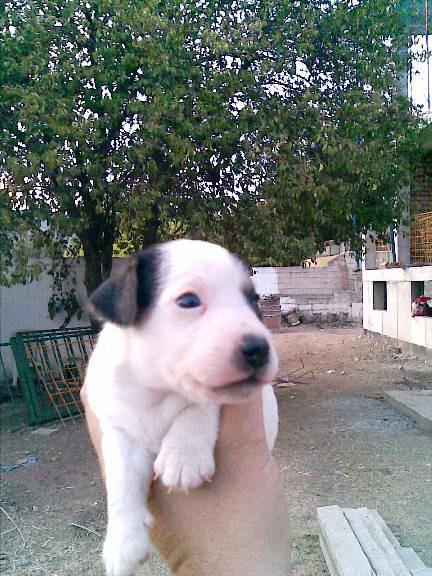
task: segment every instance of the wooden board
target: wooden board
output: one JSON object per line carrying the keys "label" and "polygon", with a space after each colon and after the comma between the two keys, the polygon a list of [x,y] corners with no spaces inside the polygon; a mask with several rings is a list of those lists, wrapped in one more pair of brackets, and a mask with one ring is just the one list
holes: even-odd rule
{"label": "wooden board", "polygon": [[432,576],[432,569],[427,567],[417,555],[413,549],[402,547],[388,526],[375,509],[371,510],[365,507],[356,509],[350,508],[343,509],[338,506],[329,506],[316,509],[320,530],[320,544],[331,576]]}

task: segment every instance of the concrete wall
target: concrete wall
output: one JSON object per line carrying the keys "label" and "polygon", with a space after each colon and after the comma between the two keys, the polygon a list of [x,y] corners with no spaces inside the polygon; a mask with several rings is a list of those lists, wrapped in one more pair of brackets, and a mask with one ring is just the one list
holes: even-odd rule
{"label": "concrete wall", "polygon": [[253,280],[255,289],[260,296],[269,296],[278,294],[279,291],[278,286],[278,279],[277,268],[271,267],[257,267],[253,269]]}
{"label": "concrete wall", "polygon": [[[48,274],[44,273],[35,281],[25,285],[16,285],[8,288],[0,286],[0,342],[8,342],[13,335],[18,331],[60,328],[64,320],[64,315],[59,314],[52,321],[48,315],[48,303],[51,293],[51,278]],[[77,278],[77,296],[80,303],[85,304],[87,297],[83,281],[84,277],[84,263],[82,262],[78,265],[73,265]],[[84,313],[80,321],[75,317],[68,326],[72,327],[89,326],[89,317]],[[13,359],[8,347],[1,349],[4,360],[9,370],[13,369]],[[124,259],[114,259],[113,268],[120,266],[124,263]],[[46,260],[41,262],[47,269],[50,261]]]}
{"label": "concrete wall", "polygon": [[355,261],[348,252],[335,257],[326,267],[280,267],[276,268],[266,267],[253,268],[253,280],[258,294],[262,297],[275,295],[280,297],[282,313],[295,307],[303,321],[310,321],[343,319],[361,322],[362,318],[362,288],[361,273],[355,272]]}
{"label": "concrete wall", "polygon": [[[262,296],[277,295],[280,299],[282,313],[295,307],[304,321],[346,319],[360,322],[362,314],[361,293],[361,274],[353,272],[356,263],[347,253],[334,256],[331,263],[326,267],[255,268],[253,279],[258,293]],[[52,320],[48,317],[48,303],[51,292],[51,277],[47,274],[42,274],[38,280],[23,286],[19,285],[8,288],[0,287],[0,342],[7,342],[17,331],[48,329],[61,327],[65,316],[59,315]],[[74,266],[77,278],[77,294],[79,302],[84,304],[86,300],[86,291],[83,283],[84,273],[84,262]],[[89,325],[89,318],[84,314],[81,320],[74,318],[69,326],[73,327]],[[114,259],[113,267],[118,267],[124,263],[124,259]],[[3,350],[7,364],[11,366],[12,360],[8,352]],[[44,262],[47,269],[49,260]]]}
{"label": "concrete wall", "polygon": [[[36,281],[23,285],[15,285],[8,288],[0,286],[0,342],[7,342],[17,331],[59,328],[64,320],[64,315],[59,315],[52,321],[48,315],[48,302],[50,297],[52,278],[44,272]],[[80,302],[85,302],[85,291],[83,283],[84,268],[83,264],[74,266],[77,275],[78,297]],[[82,320],[73,319],[71,326],[89,325],[88,317],[84,316]],[[48,267],[49,262],[45,260],[44,265]]]}
{"label": "concrete wall", "polygon": [[[351,318],[361,320],[361,274],[353,273],[355,263],[348,253],[334,256],[334,260],[326,268],[310,267],[254,268],[253,281],[260,296],[277,295],[281,297],[281,306],[283,311],[295,306],[301,307],[300,312],[312,318],[313,314],[346,313]],[[18,285],[7,288],[0,286],[0,342],[6,342],[18,331],[57,328],[63,324],[64,316],[56,316],[53,320],[49,319],[47,307],[51,292],[51,277],[44,273],[38,280],[23,286]],[[84,262],[74,266],[77,278],[77,294],[79,302],[86,303],[86,293],[83,282],[84,274]],[[70,326],[88,325],[89,319],[85,314],[81,320],[74,319]],[[121,266],[124,260],[115,259],[113,264],[114,268]],[[44,264],[48,268],[49,262],[45,260]]]}
{"label": "concrete wall", "polygon": [[[425,282],[425,293],[432,296],[432,265],[431,266],[417,267],[369,270],[363,270],[363,328],[405,342],[432,349],[432,317],[411,317],[411,282],[420,281]],[[374,310],[373,295],[373,283],[379,281],[387,281],[387,310]]]}

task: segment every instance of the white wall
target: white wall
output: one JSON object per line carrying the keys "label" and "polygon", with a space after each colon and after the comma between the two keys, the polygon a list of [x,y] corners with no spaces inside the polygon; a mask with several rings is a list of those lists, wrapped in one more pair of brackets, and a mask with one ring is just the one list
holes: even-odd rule
{"label": "white wall", "polygon": [[[60,313],[52,321],[48,315],[48,303],[51,293],[51,277],[45,272],[36,281],[23,285],[15,285],[8,288],[0,286],[0,342],[6,342],[18,331],[60,328],[66,315]],[[74,264],[77,280],[77,299],[83,305],[87,301],[86,290],[83,282],[84,276],[84,263]],[[74,317],[69,326],[73,327],[89,325],[89,317],[84,313],[81,321]],[[122,265],[123,259],[115,259],[113,263],[114,268]],[[48,269],[49,261],[47,260],[42,262]]]}
{"label": "white wall", "polygon": [[[36,281],[23,285],[16,285],[8,288],[0,286],[0,342],[9,342],[10,338],[19,331],[49,329],[60,328],[66,315],[60,313],[52,321],[48,315],[48,303],[51,293],[51,277],[45,272]],[[87,302],[87,293],[83,282],[84,276],[84,261],[79,264],[75,264],[74,269],[77,279],[77,298],[82,306]],[[10,347],[2,347],[2,355],[8,371],[13,374],[15,370],[15,365]],[[70,323],[70,327],[89,326],[89,316],[84,313],[81,319],[74,318]],[[113,269],[123,265],[126,259],[116,258],[113,262]],[[46,260],[41,262],[47,269],[50,261]]]}
{"label": "white wall", "polygon": [[[411,282],[417,281],[432,282],[432,266],[419,267],[400,268],[369,270],[363,270],[363,327],[368,330],[388,336],[402,342],[406,342],[432,349],[432,317],[411,317]],[[387,310],[373,310],[373,285],[373,281],[387,281]]]}
{"label": "white wall", "polygon": [[[52,278],[45,272],[37,280],[25,285],[15,285],[8,288],[0,286],[0,342],[7,342],[17,331],[59,328],[64,320],[64,315],[60,315],[53,320],[48,317],[48,302],[50,297]],[[83,264],[74,267],[76,271],[78,283],[79,300],[83,302],[85,293],[83,283]],[[72,321],[71,326],[88,325],[88,317],[80,321],[76,319]],[[43,263],[48,267],[49,261]]]}
{"label": "white wall", "polygon": [[273,295],[278,294],[278,280],[277,269],[273,267],[261,267],[259,268],[253,268],[253,280],[255,289],[260,296],[269,296]]}

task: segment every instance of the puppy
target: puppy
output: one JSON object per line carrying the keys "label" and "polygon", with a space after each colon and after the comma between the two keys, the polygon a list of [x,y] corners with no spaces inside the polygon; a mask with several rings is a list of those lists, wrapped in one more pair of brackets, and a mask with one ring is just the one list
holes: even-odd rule
{"label": "puppy", "polygon": [[145,504],[153,478],[158,476],[169,489],[194,489],[212,477],[215,471],[214,449],[217,438],[220,406],[226,403],[243,402],[262,389],[266,438],[271,450],[277,433],[277,408],[272,388],[268,384],[274,378],[277,368],[277,358],[268,331],[260,320],[256,294],[247,269],[240,260],[219,246],[201,241],[179,240],[149,248],[130,259],[126,267],[102,284],[93,294],[89,304],[91,313],[105,322],[88,366],[85,383],[89,405],[99,419],[101,429],[108,512],[108,525],[103,554],[107,575],[112,576],[132,576],[151,551],[149,529],[154,521]]}

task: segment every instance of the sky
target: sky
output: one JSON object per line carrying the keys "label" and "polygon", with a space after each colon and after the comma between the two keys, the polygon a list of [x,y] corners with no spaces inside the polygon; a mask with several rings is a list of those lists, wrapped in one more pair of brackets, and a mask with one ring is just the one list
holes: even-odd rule
{"label": "sky", "polygon": [[[424,106],[424,112],[432,112],[432,54],[427,61],[419,62],[414,62],[413,68],[412,79],[408,87],[409,92],[408,94],[412,99],[414,104],[420,105]],[[416,49],[417,51],[426,50],[426,36],[423,36]],[[429,51],[432,51],[432,35],[429,35]]]}

